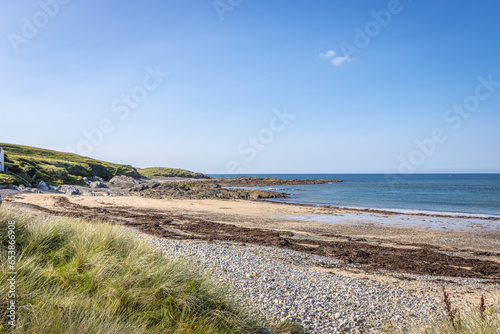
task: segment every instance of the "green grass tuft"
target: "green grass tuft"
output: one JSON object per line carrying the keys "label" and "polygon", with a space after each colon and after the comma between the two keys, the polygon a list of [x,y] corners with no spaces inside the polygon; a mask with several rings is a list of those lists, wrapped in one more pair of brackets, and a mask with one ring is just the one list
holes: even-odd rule
{"label": "green grass tuft", "polygon": [[289,334],[302,334],[306,333],[305,329],[302,326],[302,325],[295,321],[291,320],[285,320],[280,322],[274,326],[273,330],[278,333]]}
{"label": "green grass tuft", "polygon": [[15,185],[13,184],[17,184],[20,182],[14,176],[2,173],[0,173],[0,184],[10,184]]}
{"label": "green grass tuft", "polygon": [[9,269],[7,265],[7,222],[16,221],[17,272],[16,281],[17,326],[14,330],[9,325],[6,310],[9,301],[6,297],[10,287],[4,280],[0,286],[0,324],[6,333],[212,333],[258,333],[260,328],[247,312],[233,302],[222,287],[215,284],[196,270],[189,269],[185,263],[169,261],[153,251],[148,241],[138,237],[136,233],[123,227],[82,221],[70,218],[42,218],[21,213],[5,207],[0,208],[1,264],[2,280],[6,279]]}

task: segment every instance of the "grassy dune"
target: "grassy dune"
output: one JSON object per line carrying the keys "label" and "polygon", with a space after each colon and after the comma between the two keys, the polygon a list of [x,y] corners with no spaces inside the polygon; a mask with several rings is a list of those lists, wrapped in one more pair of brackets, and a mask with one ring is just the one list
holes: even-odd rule
{"label": "grassy dune", "polygon": [[[2,243],[0,253],[2,283],[0,287],[0,332],[17,333],[202,333],[258,333],[260,329],[247,312],[231,301],[222,288],[182,263],[168,261],[153,251],[149,243],[127,229],[94,222],[90,223],[70,218],[42,218],[28,215],[2,207],[0,211],[0,232]],[[9,285],[5,280],[9,271],[7,260],[7,221],[15,221],[15,231],[17,252],[16,283],[17,326],[14,330],[8,323],[7,313]]]}

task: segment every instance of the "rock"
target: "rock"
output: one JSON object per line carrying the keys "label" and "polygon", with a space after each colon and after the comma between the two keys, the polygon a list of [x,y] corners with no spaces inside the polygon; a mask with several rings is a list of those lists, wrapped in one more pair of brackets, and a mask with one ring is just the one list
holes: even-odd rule
{"label": "rock", "polygon": [[92,181],[94,182],[90,182],[89,186],[92,188],[108,188],[108,186],[104,183],[100,181]]}
{"label": "rock", "polygon": [[364,318],[358,315],[355,315],[353,318],[354,321],[358,323],[363,322],[364,322]]}
{"label": "rock", "polygon": [[253,192],[249,194],[249,198],[253,199],[257,199],[261,198],[260,194],[257,192]]}
{"label": "rock", "polygon": [[136,185],[129,189],[130,192],[134,192],[134,191],[136,192],[143,191],[150,188],[147,184],[140,184]]}
{"label": "rock", "polygon": [[25,185],[19,185],[17,190],[21,191],[22,192],[28,191],[29,187],[28,189]]}
{"label": "rock", "polygon": [[99,195],[91,191],[87,192],[84,192],[83,195],[86,196],[97,196]]}
{"label": "rock", "polygon": [[137,184],[139,184],[139,181],[130,177],[124,176],[114,176],[109,182],[109,184],[119,187],[131,187]]}
{"label": "rock", "polygon": [[9,185],[8,188],[12,190],[19,190],[18,186],[13,185]]}
{"label": "rock", "polygon": [[37,186],[38,189],[44,191],[50,190],[49,189],[49,188],[45,182],[44,181],[40,181]]}
{"label": "rock", "polygon": [[78,195],[80,194],[80,192],[76,187],[72,186],[65,185],[61,187],[61,191],[63,191],[67,196]]}
{"label": "rock", "polygon": [[103,182],[104,180],[104,179],[98,176],[93,176],[89,177],[83,177],[83,180],[87,182],[87,183],[94,182]]}
{"label": "rock", "polygon": [[55,191],[59,191],[61,188],[61,186],[55,186],[49,185],[49,190]]}
{"label": "rock", "polygon": [[338,311],[336,314],[335,312],[334,318],[337,319],[341,319],[342,317],[342,316]]}

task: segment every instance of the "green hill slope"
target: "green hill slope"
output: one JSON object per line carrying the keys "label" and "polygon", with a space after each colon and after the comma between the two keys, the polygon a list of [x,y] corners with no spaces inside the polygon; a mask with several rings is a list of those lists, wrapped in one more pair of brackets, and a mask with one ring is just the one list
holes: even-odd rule
{"label": "green hill slope", "polygon": [[108,180],[115,176],[128,176],[136,179],[141,177],[150,178],[185,177],[194,178],[209,178],[207,175],[177,168],[156,167],[141,169],[137,169],[129,165],[116,164],[70,153],[61,152],[39,148],[5,143],[0,143],[5,152],[5,160],[7,168],[7,173],[0,174],[0,184],[12,184],[35,183],[42,181],[54,185],[68,184],[79,185],[85,184],[83,178],[97,176],[102,178]]}
{"label": "green hill slope", "polygon": [[44,181],[49,184],[84,184],[83,177],[87,177],[98,176],[108,181],[111,177],[123,175],[135,178],[140,178],[141,176],[133,166],[116,164],[85,157],[71,153],[67,153],[32,147],[4,143],[0,143],[0,147],[4,147],[6,165],[8,169],[8,174],[3,174],[3,178],[16,178],[19,183]]}
{"label": "green hill slope", "polygon": [[147,178],[163,178],[176,177],[199,178],[211,178],[204,174],[177,168],[155,167],[149,167],[151,168],[138,169],[140,174]]}

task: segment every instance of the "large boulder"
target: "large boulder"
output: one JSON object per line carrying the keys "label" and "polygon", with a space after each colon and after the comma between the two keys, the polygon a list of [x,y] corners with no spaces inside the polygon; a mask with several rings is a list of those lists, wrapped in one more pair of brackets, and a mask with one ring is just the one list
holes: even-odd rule
{"label": "large boulder", "polygon": [[44,181],[40,181],[37,186],[38,189],[44,191],[50,190],[49,189],[49,188],[45,182]]}

